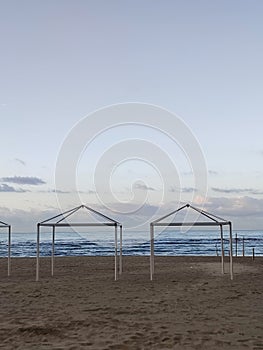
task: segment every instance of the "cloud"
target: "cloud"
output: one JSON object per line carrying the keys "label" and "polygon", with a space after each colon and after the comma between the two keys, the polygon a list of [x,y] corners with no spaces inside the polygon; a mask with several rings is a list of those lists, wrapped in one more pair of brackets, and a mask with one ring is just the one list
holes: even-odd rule
{"label": "cloud", "polygon": [[220,174],[216,171],[210,170],[208,170],[209,175],[210,175],[214,176]]}
{"label": "cloud", "polygon": [[226,189],[214,187],[210,188],[215,192],[224,193],[228,194],[229,193],[239,194],[246,193],[252,189],[246,189],[232,188]]}
{"label": "cloud", "polygon": [[156,191],[156,189],[152,187],[150,187],[144,184],[136,183],[134,186],[135,189],[144,190],[152,191]]}
{"label": "cloud", "polygon": [[48,218],[56,215],[60,212],[59,208],[46,209],[41,209],[37,208],[26,210],[15,208],[12,209],[7,207],[0,207],[0,218],[5,222],[12,225],[12,232],[36,232],[36,224]]}
{"label": "cloud", "polygon": [[96,194],[97,192],[93,190],[88,190],[87,193],[90,194]]}
{"label": "cloud", "polygon": [[15,176],[13,177],[3,177],[1,180],[1,181],[9,183],[13,183],[23,185],[41,185],[46,183],[46,182],[39,178],[35,177],[25,177]]}
{"label": "cloud", "polygon": [[13,187],[6,184],[0,184],[0,192],[14,192],[18,193],[27,192],[27,191],[20,188],[21,189],[16,189]]}
{"label": "cloud", "polygon": [[149,223],[161,215],[163,215],[167,210],[163,212],[163,208],[158,205],[154,205],[147,203],[142,203],[141,205],[134,203],[121,203],[115,202],[113,203],[107,203],[107,206],[98,204],[97,205],[93,205],[93,209],[97,210],[112,218],[114,218],[119,222],[123,223],[125,225],[125,229],[131,229],[136,231],[138,229],[144,229],[146,233],[149,228]]}
{"label": "cloud", "polygon": [[252,197],[246,196],[241,197],[230,198],[224,197],[215,197],[217,198],[210,197],[205,204],[206,209],[214,214],[229,216],[229,215],[242,218],[246,216],[250,216],[253,217],[257,216],[262,217],[263,207],[263,199],[257,199]]}
{"label": "cloud", "polygon": [[191,187],[185,187],[181,188],[173,187],[174,186],[170,187],[169,192],[176,193],[174,192],[186,193],[190,193],[198,191],[195,188]]}
{"label": "cloud", "polygon": [[48,193],[65,194],[72,194],[72,193],[87,194],[92,195],[97,193],[97,192],[93,190],[81,191],[82,190],[76,191],[65,190],[55,189],[49,189],[45,190],[40,190],[36,192],[39,193]]}
{"label": "cloud", "polygon": [[93,190],[81,191],[80,190],[76,192],[82,194],[87,194],[91,195],[92,193],[92,195],[97,193],[97,192]]}
{"label": "cloud", "polygon": [[248,193],[254,195],[259,195],[263,194],[263,191],[257,190],[258,189],[246,188],[242,189],[238,188],[233,188],[225,189],[214,187],[210,188],[215,192],[229,194],[243,194]]}
{"label": "cloud", "polygon": [[197,191],[195,188],[189,187],[185,187],[180,190],[184,193],[189,193]]}
{"label": "cloud", "polygon": [[194,172],[192,171],[186,171],[182,173],[182,174],[186,176],[190,176],[194,175]]}
{"label": "cloud", "polygon": [[169,192],[176,193],[174,192],[179,192],[179,188],[177,188],[173,186],[171,186],[169,190]]}
{"label": "cloud", "polygon": [[26,162],[25,162],[22,160],[18,158],[15,158],[15,161],[18,162],[24,166],[26,166]]}
{"label": "cloud", "polygon": [[[230,197],[208,197],[204,203],[197,203],[193,202],[193,204],[200,208],[202,207],[207,211],[213,214],[232,221],[234,229],[261,229],[263,224],[263,199],[259,199],[248,196],[231,198]],[[154,220],[172,211],[185,204],[177,202],[168,202],[163,204],[153,205],[149,203],[145,203],[140,206],[134,203],[107,203],[107,206],[93,203],[89,206],[111,217],[124,224],[126,228],[137,230],[137,226],[141,230],[142,226],[148,234],[149,230],[149,222]],[[0,207],[0,219],[5,222],[12,224],[12,232],[35,232],[37,222],[40,222],[61,212],[61,208],[48,206],[50,207],[43,209],[37,207],[26,210],[4,207]]]}
{"label": "cloud", "polygon": [[81,191],[82,190],[76,191],[69,191],[56,189],[52,189],[54,190],[51,190],[51,192],[61,194],[79,193],[80,194],[87,194],[91,195],[92,194],[96,194],[97,192],[93,190]]}
{"label": "cloud", "polygon": [[68,194],[72,192],[68,191],[60,190],[56,189],[58,190],[54,189],[50,191],[47,192],[49,192],[61,194]]}

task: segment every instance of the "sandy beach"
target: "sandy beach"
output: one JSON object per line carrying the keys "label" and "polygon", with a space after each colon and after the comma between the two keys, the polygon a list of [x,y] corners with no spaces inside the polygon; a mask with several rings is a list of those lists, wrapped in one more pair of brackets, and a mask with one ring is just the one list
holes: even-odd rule
{"label": "sandy beach", "polygon": [[7,278],[7,259],[0,259],[0,298],[1,302],[0,317],[0,349],[108,349],[112,350],[139,349],[263,349],[263,257],[257,257],[253,262],[251,258],[234,258],[234,281],[230,280],[229,274],[221,275],[220,257],[156,257],[154,281],[149,280],[149,257],[123,257],[124,270],[118,281],[114,281],[114,257],[58,257],[55,261],[55,277],[50,277],[50,258],[40,258],[40,281],[35,283],[35,270],[36,258],[12,258],[12,275]]}

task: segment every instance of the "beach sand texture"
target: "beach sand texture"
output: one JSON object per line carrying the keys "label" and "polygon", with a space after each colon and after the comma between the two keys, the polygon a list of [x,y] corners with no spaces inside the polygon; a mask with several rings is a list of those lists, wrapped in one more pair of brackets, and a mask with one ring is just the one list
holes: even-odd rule
{"label": "beach sand texture", "polygon": [[229,274],[221,275],[220,257],[186,257],[156,257],[154,281],[149,280],[149,257],[123,257],[124,271],[119,280],[114,282],[114,257],[59,257],[55,259],[55,277],[50,277],[50,258],[40,258],[40,281],[35,283],[35,270],[36,258],[12,258],[12,275],[7,278],[7,259],[0,259],[0,349],[33,349],[37,350],[52,349],[108,349],[112,350],[175,349],[263,349],[263,257],[257,257],[253,262],[251,258],[234,258],[234,281],[230,280]]}

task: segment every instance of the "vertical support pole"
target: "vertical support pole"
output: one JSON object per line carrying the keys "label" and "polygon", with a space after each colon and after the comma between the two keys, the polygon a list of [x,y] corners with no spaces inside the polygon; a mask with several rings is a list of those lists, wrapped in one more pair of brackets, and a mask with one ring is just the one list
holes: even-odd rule
{"label": "vertical support pole", "polygon": [[155,263],[154,248],[154,227],[153,225],[152,232],[153,236],[152,245],[153,248],[152,251],[153,255],[152,253],[152,270],[154,275],[155,271]]}
{"label": "vertical support pole", "polygon": [[11,270],[11,226],[8,226],[8,276],[10,276]]}
{"label": "vertical support pole", "polygon": [[41,225],[37,224],[37,252],[36,267],[36,281],[39,281],[39,251],[40,235],[40,226]]}
{"label": "vertical support pole", "polygon": [[235,255],[237,258],[238,252],[238,241],[237,232],[235,235]]}
{"label": "vertical support pole", "polygon": [[118,246],[117,237],[117,224],[115,224],[115,282],[117,279],[117,256],[118,252],[117,250]]}
{"label": "vertical support pole", "polygon": [[255,256],[255,250],[253,246],[252,251],[252,259],[254,262]]}
{"label": "vertical support pole", "polygon": [[122,225],[120,225],[120,250],[119,265],[119,273],[121,276],[122,272]]}
{"label": "vertical support pole", "polygon": [[154,227],[152,223],[150,225],[150,278],[151,282],[153,280],[154,268]]}
{"label": "vertical support pole", "polygon": [[52,231],[52,249],[51,264],[51,276],[54,276],[54,261],[55,245],[55,227],[53,224]]}
{"label": "vertical support pole", "polygon": [[223,229],[222,225],[220,225],[220,229],[221,245],[221,266],[222,274],[224,274],[224,249],[223,234]]}
{"label": "vertical support pole", "polygon": [[230,259],[230,276],[232,281],[233,279],[233,263],[232,248],[232,225],[230,221],[229,223],[229,236],[230,234],[229,238],[230,242],[229,243],[230,247],[229,251]]}
{"label": "vertical support pole", "polygon": [[243,242],[242,246],[243,244],[242,252],[242,256],[245,257],[245,240],[243,235]]}

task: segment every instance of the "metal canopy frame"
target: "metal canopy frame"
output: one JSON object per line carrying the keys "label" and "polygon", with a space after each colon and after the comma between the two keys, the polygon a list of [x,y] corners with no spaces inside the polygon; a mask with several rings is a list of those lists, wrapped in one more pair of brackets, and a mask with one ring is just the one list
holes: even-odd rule
{"label": "metal canopy frame", "polygon": [[6,228],[8,233],[8,276],[10,276],[11,272],[11,225],[8,224],[4,222],[0,221],[0,228]]}
{"label": "metal canopy frame", "polygon": [[[189,204],[183,206],[164,216],[150,223],[150,279],[153,280],[154,268],[154,226],[163,226],[167,227],[168,226],[180,227],[185,226],[220,226],[221,250],[221,264],[222,274],[224,274],[224,253],[223,230],[223,226],[229,226],[229,246],[230,268],[230,275],[231,281],[233,278],[233,265],[232,242],[232,224],[231,222],[213,214],[211,214],[203,210],[197,208]],[[166,218],[177,213],[186,208],[190,208],[212,221],[196,222],[161,222]]]}
{"label": "metal canopy frame", "polygon": [[[40,245],[40,233],[41,227],[52,227],[52,242],[51,265],[51,275],[54,275],[55,235],[56,227],[83,227],[106,226],[115,227],[115,279],[116,281],[118,276],[117,269],[118,245],[118,227],[120,231],[120,245],[119,254],[120,252],[119,261],[119,273],[122,274],[122,224],[95,210],[83,204],[79,206],[71,209],[41,222],[37,224],[37,251],[36,274],[36,281],[40,280],[39,279],[39,275]],[[85,209],[90,212],[97,215],[105,220],[104,222],[93,223],[89,222],[72,222],[72,223],[63,221],[81,209]],[[53,223],[52,221],[56,219]]]}

